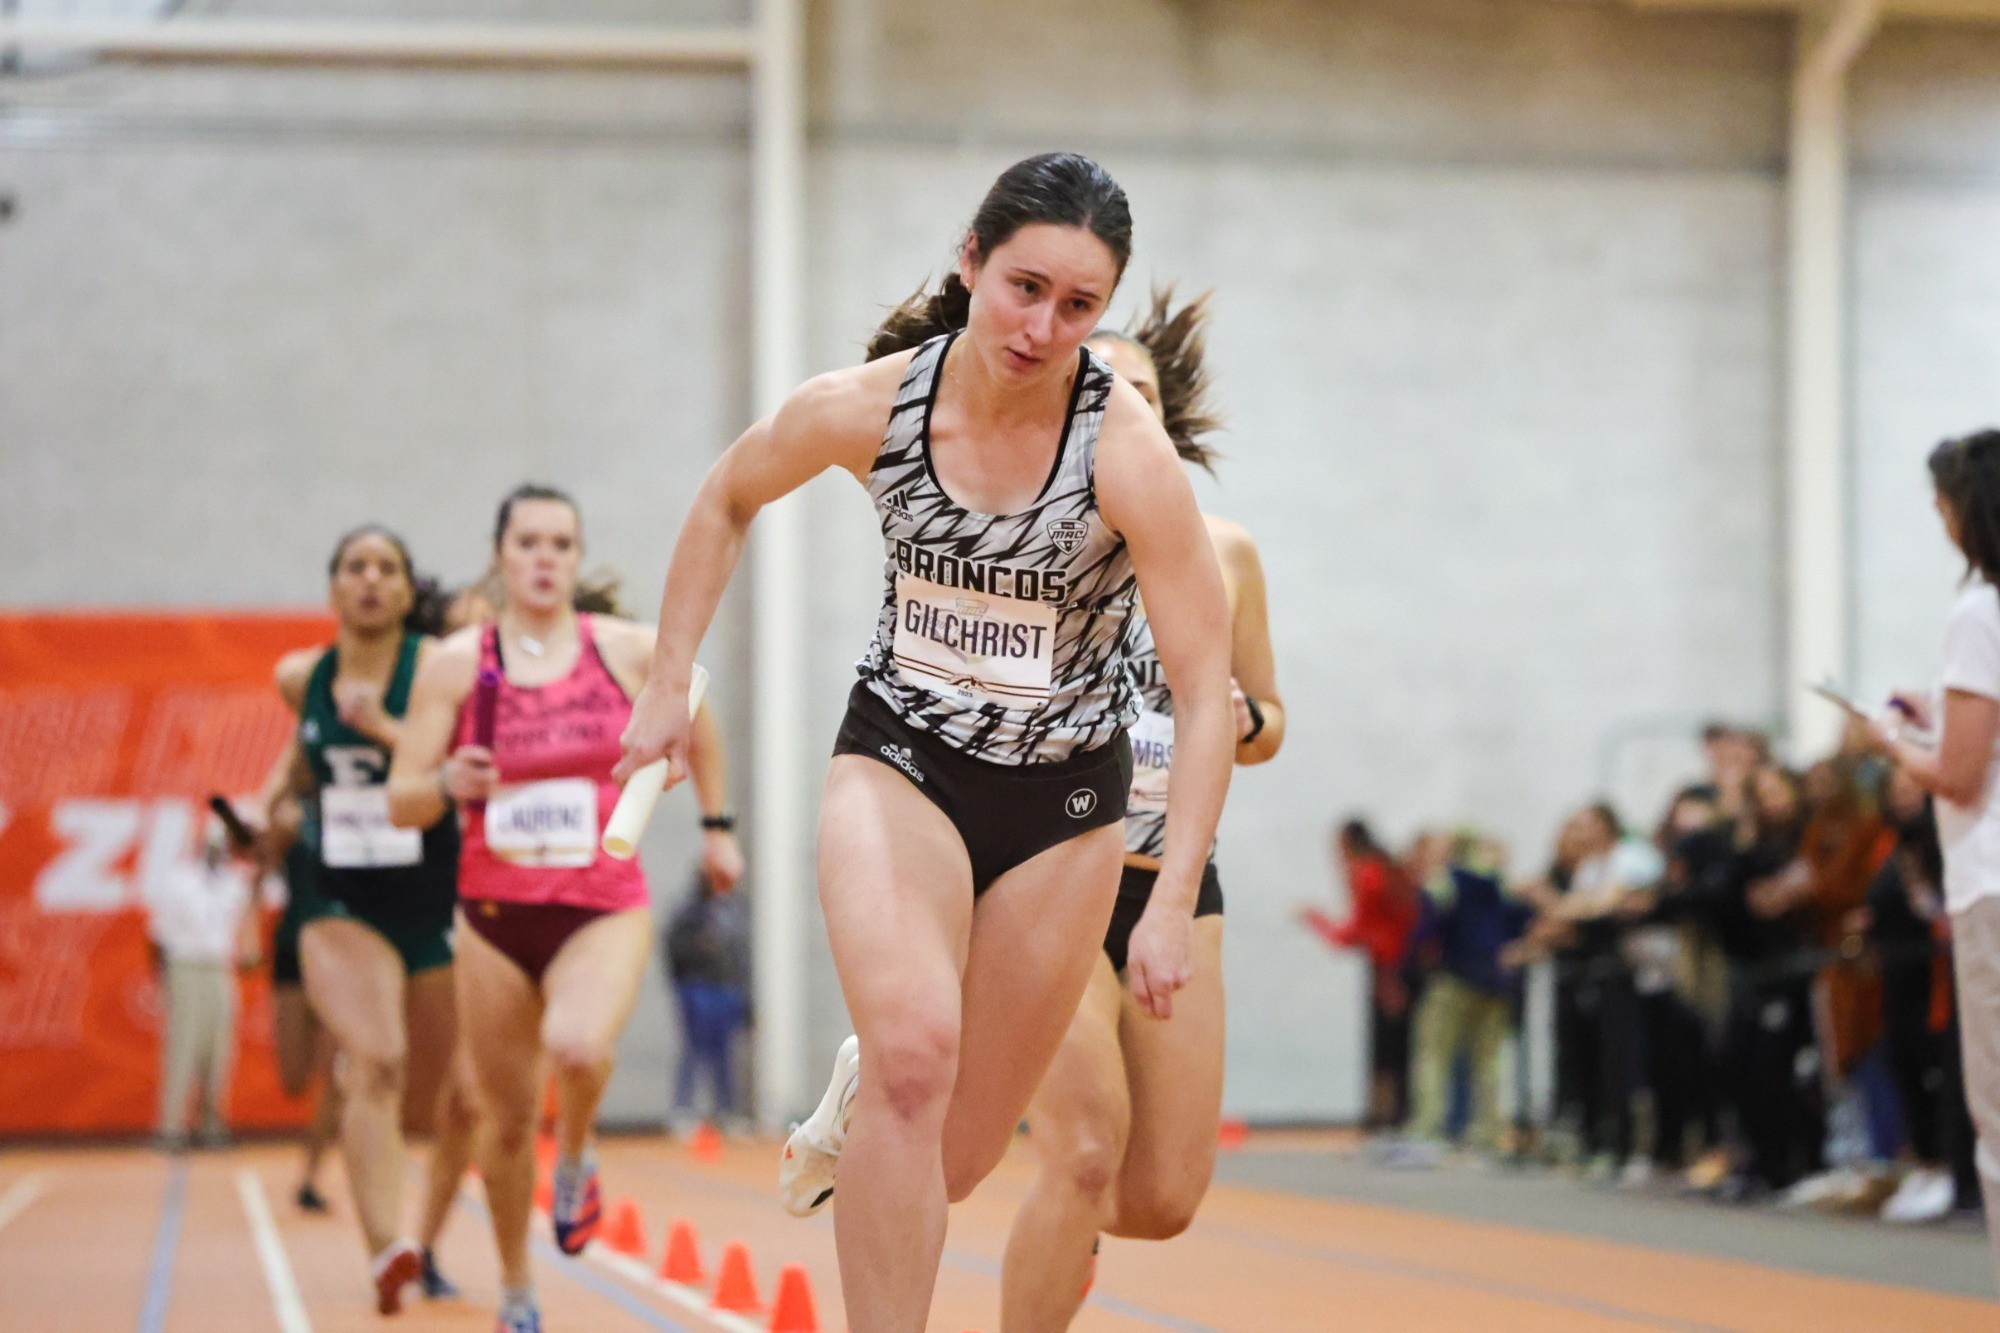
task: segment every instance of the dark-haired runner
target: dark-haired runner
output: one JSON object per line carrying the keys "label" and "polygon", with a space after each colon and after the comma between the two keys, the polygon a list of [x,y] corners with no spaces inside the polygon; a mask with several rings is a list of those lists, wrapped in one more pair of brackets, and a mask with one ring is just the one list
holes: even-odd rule
{"label": "dark-haired runner", "polygon": [[1117,896],[1137,694],[1124,664],[1137,592],[1143,587],[1181,732],[1157,894],[1188,911],[1147,916],[1130,942],[1134,994],[1152,1015],[1168,1017],[1191,968],[1192,908],[1228,780],[1232,751],[1227,596],[1190,486],[1154,411],[1083,345],[1117,286],[1130,253],[1131,221],[1123,190],[1091,160],[1052,153],[1018,163],[999,177],[978,209],[943,292],[906,302],[871,342],[869,365],[817,377],[744,434],[710,471],[683,525],[668,576],[654,666],[627,733],[621,776],[662,755],[680,772],[690,741],[682,700],[695,654],[759,509],[834,466],[859,478],[876,504],[887,553],[884,606],[826,777],[819,836],[819,894],[860,1054],[844,1046],[825,1105],[788,1142],[780,1187],[789,1208],[808,1212],[832,1192],[835,1156],[841,1165],[836,1233],[848,1326],[874,1333],[923,1329],[941,1253],[948,1199],[963,1198],[997,1163],[1077,1008]]}
{"label": "dark-haired runner", "polygon": [[[1167,1239],[1187,1228],[1213,1174],[1223,1082],[1222,890],[1211,859],[1193,904],[1159,899],[1154,890],[1165,846],[1167,791],[1176,731],[1174,711],[1147,623],[1141,618],[1128,657],[1145,710],[1133,731],[1135,771],[1125,822],[1125,866],[1113,919],[1081,1005],[1027,1115],[1039,1171],[1010,1232],[1002,1269],[1002,1331],[1067,1329],[1085,1296],[1100,1231],[1135,1239]],[[1155,408],[1184,461],[1209,468],[1213,457],[1200,438],[1216,425],[1206,409],[1202,349],[1203,300],[1174,310],[1170,293],[1157,293],[1147,316],[1130,335],[1100,331],[1087,344]],[[1285,718],[1275,681],[1262,568],[1251,537],[1235,523],[1205,515],[1229,596],[1237,763],[1256,764],[1272,758],[1282,743]],[[1129,940],[1151,911],[1194,917],[1194,966],[1169,1020],[1149,1015],[1124,985]]]}
{"label": "dark-haired runner", "polygon": [[[430,1256],[471,1153],[474,1113],[452,1066],[457,1031],[450,933],[458,860],[457,830],[447,827],[422,835],[390,826],[385,783],[418,666],[434,645],[425,635],[441,626],[442,601],[433,585],[418,579],[403,541],[372,525],[343,536],[329,565],[330,600],[340,625],[332,646],[287,654],[276,670],[279,692],[300,718],[294,745],[307,773],[300,850],[291,860],[295,893],[318,908],[300,927],[298,950],[311,1007],[333,1038],[342,1099],[341,1146],[381,1313],[398,1311],[405,1287],[421,1280],[432,1295],[452,1294]],[[435,1127],[428,1192],[417,1242],[401,1231],[405,1127]]]}

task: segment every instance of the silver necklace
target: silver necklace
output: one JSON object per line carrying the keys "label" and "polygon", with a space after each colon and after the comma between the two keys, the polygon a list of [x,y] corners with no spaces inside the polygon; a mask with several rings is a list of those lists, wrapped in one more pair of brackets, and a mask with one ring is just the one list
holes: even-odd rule
{"label": "silver necklace", "polygon": [[522,634],[517,637],[517,644],[524,652],[533,657],[542,657],[546,651],[546,644],[531,636]]}

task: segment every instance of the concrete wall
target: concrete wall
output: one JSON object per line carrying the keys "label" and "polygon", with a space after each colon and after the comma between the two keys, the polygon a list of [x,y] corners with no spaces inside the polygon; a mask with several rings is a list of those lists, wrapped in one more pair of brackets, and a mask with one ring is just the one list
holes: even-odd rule
{"label": "concrete wall", "polygon": [[[1697,716],[1767,717],[1777,703],[1782,159],[1789,32],[1780,20],[1658,16],[1556,0],[1117,0],[991,5],[822,0],[812,23],[812,368],[850,363],[881,309],[940,268],[993,173],[1022,154],[1065,145],[1097,153],[1131,191],[1139,237],[1125,304],[1155,278],[1218,291],[1213,350],[1229,455],[1203,503],[1248,524],[1264,549],[1293,738],[1277,763],[1240,774],[1221,853],[1231,903],[1232,1108],[1265,1116],[1354,1114],[1361,1094],[1360,975],[1293,927],[1294,905],[1331,894],[1323,838],[1334,815],[1365,808],[1398,837],[1424,821],[1473,818],[1502,830],[1532,866],[1560,812],[1601,783],[1636,792],[1672,777]],[[656,596],[668,535],[696,477],[745,413],[744,95],[737,80],[100,72],[0,86],[0,182],[20,203],[0,242],[0,598],[8,602],[309,602],[331,534],[363,514],[401,522],[424,556],[455,577],[473,573],[492,497],[525,472],[573,482],[586,503],[595,555],[628,571],[639,605]],[[1861,63],[1857,94],[1859,680],[1927,675],[1951,574],[1914,470],[1933,437],[1990,415],[2000,311],[1993,249],[2000,52],[1986,36],[1893,27]],[[814,483],[814,744],[830,736],[879,594],[879,544],[857,488],[840,477]],[[652,996],[629,1040],[614,1110],[656,1107],[667,1026]],[[814,957],[815,1068],[845,1027],[825,952]],[[742,6],[605,4],[575,18],[730,20]],[[743,617],[733,601],[704,655],[742,677]],[[691,842],[670,819],[661,879],[675,883]],[[452,0],[382,12],[471,13]],[[723,690],[739,741],[749,703]]]}
{"label": "concrete wall", "polygon": [[1964,567],[1935,518],[1924,459],[1938,439],[2000,424],[2000,209],[2000,30],[1911,24],[1887,29],[1857,68],[1855,95],[1854,285],[1858,342],[1855,352],[1856,683],[1872,692],[1935,681],[1943,620]]}

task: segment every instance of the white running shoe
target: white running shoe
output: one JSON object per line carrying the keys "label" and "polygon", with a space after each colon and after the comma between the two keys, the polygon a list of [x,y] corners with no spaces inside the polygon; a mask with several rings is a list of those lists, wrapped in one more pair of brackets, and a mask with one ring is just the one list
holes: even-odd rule
{"label": "white running shoe", "polygon": [[1921,1167],[1905,1177],[1897,1191],[1883,1206],[1880,1215],[1885,1222],[1912,1224],[1934,1221],[1947,1216],[1952,1210],[1955,1199],[1955,1185],[1949,1172]]}
{"label": "white running shoe", "polygon": [[779,1169],[779,1196],[782,1204],[791,1215],[803,1218],[816,1213],[833,1195],[838,1157],[844,1145],[853,1100],[858,1088],[859,1058],[858,1036],[850,1036],[843,1042],[837,1054],[829,1087],[817,1109],[792,1131],[786,1142]]}

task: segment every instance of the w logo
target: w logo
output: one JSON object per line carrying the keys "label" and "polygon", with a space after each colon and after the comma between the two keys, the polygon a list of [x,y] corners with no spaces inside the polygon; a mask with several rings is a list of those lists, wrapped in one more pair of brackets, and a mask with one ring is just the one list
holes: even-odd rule
{"label": "w logo", "polygon": [[1065,808],[1069,816],[1074,819],[1081,819],[1090,815],[1095,808],[1098,800],[1097,793],[1088,787],[1073,791],[1066,799]]}

